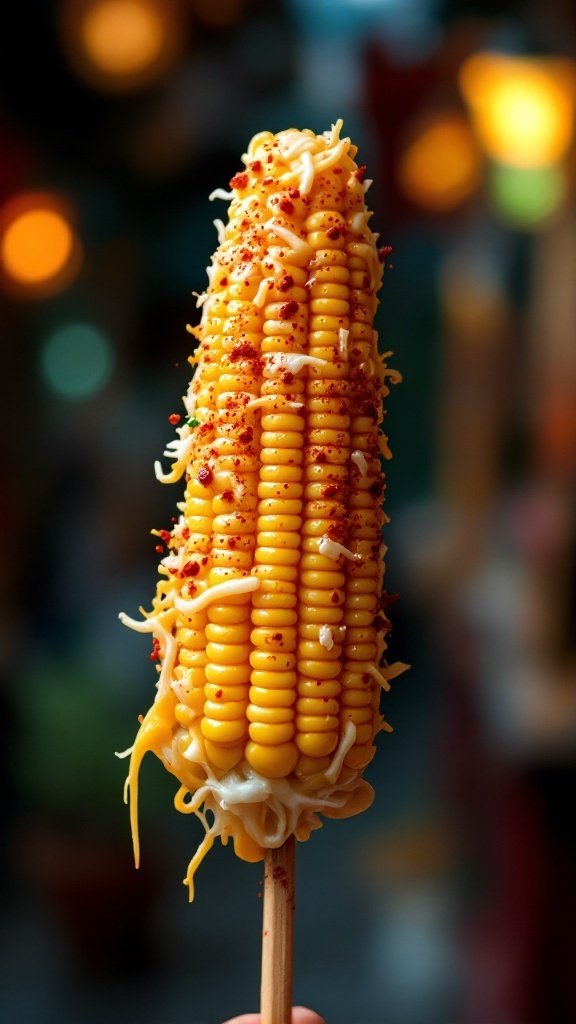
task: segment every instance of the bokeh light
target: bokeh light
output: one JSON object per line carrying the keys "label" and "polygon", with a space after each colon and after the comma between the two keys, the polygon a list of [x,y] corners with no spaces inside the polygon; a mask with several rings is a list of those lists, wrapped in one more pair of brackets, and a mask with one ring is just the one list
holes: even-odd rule
{"label": "bokeh light", "polygon": [[448,114],[435,119],[424,127],[408,145],[401,156],[398,167],[398,177],[401,188],[407,197],[417,205],[433,212],[449,212],[475,192],[479,185],[482,171],[481,154],[470,127],[462,117]]}
{"label": "bokeh light", "polygon": [[45,380],[53,391],[61,397],[74,400],[86,399],[93,396],[103,389],[110,379],[115,361],[113,348],[109,337],[102,329],[88,323],[67,323],[58,328],[46,338],[41,350],[41,367]]}
{"label": "bokeh light", "polygon": [[179,7],[172,3],[164,3],[160,0],[66,0],[61,11],[61,23],[64,41],[69,58],[79,73],[93,85],[107,90],[120,91],[141,88],[164,74],[177,56],[181,38]]}
{"label": "bokeh light", "polygon": [[69,285],[78,272],[81,261],[81,247],[71,223],[71,216],[64,202],[56,196],[48,193],[21,193],[10,200],[0,212],[0,259],[5,290],[22,295],[44,297],[57,293]]}
{"label": "bokeh light", "polygon": [[568,60],[541,60],[511,57],[493,53],[477,53],[466,60],[461,70],[460,81],[462,92],[471,109],[478,136],[488,155],[496,161],[518,167],[542,167],[561,159],[567,151],[572,141],[576,87],[576,67]]}
{"label": "bokeh light", "polygon": [[488,177],[489,195],[500,216],[514,227],[529,229],[545,225],[561,206],[566,195],[567,188],[566,177],[562,168],[558,166],[531,168],[520,168],[503,165],[494,165],[490,170]]}

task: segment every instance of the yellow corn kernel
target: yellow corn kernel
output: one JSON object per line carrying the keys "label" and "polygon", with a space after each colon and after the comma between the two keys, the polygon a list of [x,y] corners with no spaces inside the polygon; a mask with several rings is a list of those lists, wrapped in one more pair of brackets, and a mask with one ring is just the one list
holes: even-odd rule
{"label": "yellow corn kernel", "polygon": [[[262,849],[253,836],[275,814],[294,822],[294,815],[275,811],[288,791],[295,800],[334,788],[340,798],[325,811],[336,818],[367,807],[371,791],[359,776],[374,754],[374,735],[387,727],[379,713],[380,691],[389,687],[383,660],[387,619],[379,613],[384,571],[381,451],[388,457],[387,441],[378,431],[389,384],[399,380],[378,353],[374,319],[382,273],[354,145],[340,137],[341,122],[322,135],[294,130],[256,135],[243,158],[246,169],[233,177],[227,224],[219,229],[220,243],[212,259],[199,327],[190,328],[199,343],[192,360],[196,367],[185,401],[186,414],[167,452],[174,460],[167,473],[157,464],[158,478],[170,483],[185,475],[184,495],[171,531],[156,531],[166,547],[152,610],[135,628],[154,633],[154,657],[159,669],[158,700],[143,722],[133,751],[129,780],[133,793],[140,758],[151,748],[181,783],[175,804],[183,813],[211,811],[213,823],[188,871],[188,882],[216,835],[233,836],[238,855],[254,860]],[[235,815],[234,786],[261,776],[268,781],[269,803],[250,812],[250,801]],[[303,813],[292,829],[300,839],[309,836],[311,816]]]}

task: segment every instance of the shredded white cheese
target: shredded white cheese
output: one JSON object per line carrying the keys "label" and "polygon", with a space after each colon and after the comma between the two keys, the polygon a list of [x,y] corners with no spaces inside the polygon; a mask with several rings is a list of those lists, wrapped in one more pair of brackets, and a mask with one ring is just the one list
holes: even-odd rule
{"label": "shredded white cheese", "polygon": [[174,604],[177,609],[185,614],[193,614],[205,608],[215,601],[235,595],[248,593],[257,590],[260,586],[260,579],[254,575],[227,580],[209,587],[194,598],[186,600],[178,597],[174,598]]}
{"label": "shredded white cheese", "polygon": [[286,242],[291,248],[296,256],[305,259],[309,259],[314,253],[314,251],[307,241],[283,225],[278,223],[273,217],[264,224],[264,229],[274,233]]}
{"label": "shredded white cheese", "polygon": [[169,473],[163,473],[160,461],[156,460],[154,463],[154,471],[157,480],[162,483],[173,483],[180,479],[184,471],[190,456],[194,443],[194,435],[192,431],[167,443],[164,453],[165,457],[176,459]]}
{"label": "shredded white cheese", "polygon": [[334,639],[332,631],[328,625],[321,625],[319,632],[319,642],[328,651],[334,647]]}
{"label": "shredded white cheese", "polygon": [[235,194],[233,191],[229,192],[221,188],[217,188],[212,191],[208,197],[209,201],[212,201],[216,199],[221,199],[229,201],[233,199]]}
{"label": "shredded white cheese", "polygon": [[213,220],[213,223],[217,231],[218,240],[219,244],[223,244],[226,240],[225,229],[225,225],[221,219],[218,218]]}
{"label": "shredded white cheese", "polygon": [[301,165],[301,175],[299,183],[299,190],[302,196],[308,195],[311,190],[314,181],[315,173],[315,167],[313,158],[311,152],[303,152],[300,159]]}
{"label": "shredded white cheese", "polygon": [[123,612],[119,612],[119,619],[122,624],[140,633],[154,633],[163,646],[162,657],[162,666],[157,685],[156,701],[168,690],[175,665],[177,652],[177,645],[175,637],[162,620],[164,618],[174,618],[170,608],[167,613],[152,615],[143,620],[135,620]]}
{"label": "shredded white cheese", "polygon": [[273,278],[267,277],[260,282],[256,293],[252,301],[254,305],[260,308],[265,304],[267,294],[273,285]]}
{"label": "shredded white cheese", "polygon": [[358,468],[362,477],[367,476],[368,470],[368,464],[364,453],[359,450],[354,450],[351,454],[351,460]]}
{"label": "shredded white cheese", "polygon": [[340,357],[344,360],[348,360],[348,346],[349,330],[344,328],[339,329],[338,345],[339,353]]}
{"label": "shredded white cheese", "polygon": [[342,555],[349,560],[356,561],[360,561],[362,558],[361,554],[352,552],[340,543],[336,542],[325,536],[320,539],[318,546],[318,550],[320,555],[337,560]]}

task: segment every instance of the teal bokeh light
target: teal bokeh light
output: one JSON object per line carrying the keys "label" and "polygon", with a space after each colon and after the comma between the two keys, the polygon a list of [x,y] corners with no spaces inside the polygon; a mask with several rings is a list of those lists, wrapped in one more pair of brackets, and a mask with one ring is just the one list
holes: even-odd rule
{"label": "teal bokeh light", "polygon": [[50,388],[59,396],[72,400],[82,400],[94,396],[108,383],[114,367],[115,357],[110,338],[102,329],[88,323],[68,323],[53,331],[46,339],[41,350],[41,366],[43,375]]}

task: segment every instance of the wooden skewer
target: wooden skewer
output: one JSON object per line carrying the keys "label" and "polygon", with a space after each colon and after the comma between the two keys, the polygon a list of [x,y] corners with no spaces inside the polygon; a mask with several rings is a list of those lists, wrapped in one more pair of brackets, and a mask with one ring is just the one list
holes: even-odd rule
{"label": "wooden skewer", "polygon": [[291,1024],[292,1012],[293,934],[293,924],[295,904],[295,841],[292,835],[280,848],[266,851],[265,858],[263,905],[262,964],[261,987],[261,1024]]}

